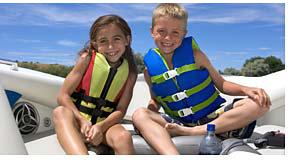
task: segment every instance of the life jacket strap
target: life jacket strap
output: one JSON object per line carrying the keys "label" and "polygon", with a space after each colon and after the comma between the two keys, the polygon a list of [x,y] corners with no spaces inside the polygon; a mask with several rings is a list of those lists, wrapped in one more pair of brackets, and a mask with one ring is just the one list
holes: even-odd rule
{"label": "life jacket strap", "polygon": [[208,86],[211,82],[212,81],[210,76],[208,76],[207,79],[198,85],[194,87],[187,90],[182,91],[184,92],[179,92],[169,96],[163,97],[165,98],[161,97],[160,98],[161,100],[169,103],[174,102],[180,101],[191,96],[192,95],[202,90]]}
{"label": "life jacket strap", "polygon": [[177,76],[181,74],[189,71],[196,70],[198,69],[195,63],[191,64],[190,64],[182,66],[178,68],[172,69],[174,70],[169,70],[161,74],[154,76],[151,77],[151,82],[154,83],[158,83],[156,84],[162,83]]}
{"label": "life jacket strap", "polygon": [[[101,109],[102,110],[97,110],[94,108],[89,108],[82,105],[78,105],[80,106],[76,106],[79,111],[89,115],[94,116],[101,117],[99,118],[110,116],[108,115],[112,113],[110,112],[108,112]],[[114,111],[113,109],[112,112]]]}
{"label": "life jacket strap", "polygon": [[[105,106],[113,108],[118,105],[117,104],[116,102],[112,102],[107,100],[102,100],[104,99],[97,98],[90,96],[85,95],[83,90],[79,92],[73,92],[71,96],[72,98],[76,99],[75,104],[77,107],[77,101],[79,102],[78,104],[79,106],[82,100],[86,102],[95,104],[95,105],[99,104],[99,103],[104,105]],[[103,101],[105,102],[102,102]]]}
{"label": "life jacket strap", "polygon": [[[106,100],[100,99],[102,98],[97,98],[85,95],[84,93],[85,92],[81,90],[80,92],[75,92],[70,96],[73,97],[75,100],[76,98],[75,105],[79,111],[87,114],[99,118],[97,117],[103,118],[101,117],[106,117],[117,108],[117,103]],[[89,108],[80,104],[82,100],[89,103],[93,103],[94,105],[99,106],[100,109],[93,108]],[[110,108],[105,110],[104,110],[100,107],[103,106]]]}
{"label": "life jacket strap", "polygon": [[[84,90],[82,89],[81,88],[79,92],[76,92],[76,94],[77,95],[74,95],[76,97],[78,98],[75,98],[77,100],[75,102],[75,106],[76,106],[80,105],[84,95]],[[71,97],[73,97],[74,99],[73,94],[75,93],[75,92],[71,95]]]}
{"label": "life jacket strap", "polygon": [[185,117],[195,113],[199,111],[208,106],[216,100],[219,94],[220,93],[216,90],[213,95],[206,100],[194,106],[188,107],[189,108],[185,108],[178,110],[172,110],[167,106],[165,102],[161,101],[161,99],[158,99],[161,103],[167,113],[173,116],[178,117]]}
{"label": "life jacket strap", "polygon": [[[108,91],[115,76],[119,68],[123,62],[123,59],[121,59],[121,63],[114,67],[110,67],[109,73],[99,98],[96,98],[91,96],[85,95],[84,89],[83,91],[81,88],[80,92],[73,92],[71,96],[75,99],[76,99],[75,104],[79,111],[85,113],[92,116],[90,122],[91,120],[92,125],[96,124],[98,117],[102,118],[103,117],[108,117],[110,113],[114,111],[116,108],[118,104],[117,102],[113,102],[106,100],[106,97],[108,93]],[[84,101],[90,103],[92,103],[97,107],[93,108],[89,108],[81,105],[81,101]],[[103,107],[109,107],[109,112],[103,110]]]}
{"label": "life jacket strap", "polygon": [[[103,88],[100,96],[100,100],[102,100],[106,98],[108,91],[114,78],[114,77],[116,74],[118,70],[118,68],[120,65],[119,63],[119,65],[115,67],[111,67],[109,72],[108,77],[106,80],[105,84]],[[94,114],[93,114],[91,119],[92,125],[96,124],[98,116],[98,111],[95,111]],[[99,110],[100,113],[99,113],[102,118],[103,116],[101,114],[102,110],[101,112],[101,105],[102,107],[101,103],[103,102],[98,102],[96,105],[95,110]]]}

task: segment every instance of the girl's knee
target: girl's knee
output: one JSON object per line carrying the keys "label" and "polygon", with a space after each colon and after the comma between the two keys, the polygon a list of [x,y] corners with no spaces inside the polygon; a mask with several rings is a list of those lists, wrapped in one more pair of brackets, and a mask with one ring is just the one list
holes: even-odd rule
{"label": "girl's knee", "polygon": [[72,112],[71,110],[67,108],[62,106],[60,106],[56,107],[53,111],[52,116],[54,123],[56,123],[67,117],[68,115],[73,114],[70,112]]}
{"label": "girl's knee", "polygon": [[134,123],[136,123],[140,122],[145,118],[147,117],[149,113],[148,114],[148,109],[143,107],[141,107],[136,110],[135,111],[132,116],[132,119]]}
{"label": "girl's knee", "polygon": [[133,141],[132,140],[132,137],[130,132],[126,130],[124,130],[120,132],[118,136],[116,136],[116,142],[124,141],[129,142]]}
{"label": "girl's knee", "polygon": [[113,148],[117,148],[118,146],[122,147],[121,146],[125,147],[124,146],[132,144],[132,136],[130,132],[124,129],[125,130],[123,130],[111,137],[112,141]]}

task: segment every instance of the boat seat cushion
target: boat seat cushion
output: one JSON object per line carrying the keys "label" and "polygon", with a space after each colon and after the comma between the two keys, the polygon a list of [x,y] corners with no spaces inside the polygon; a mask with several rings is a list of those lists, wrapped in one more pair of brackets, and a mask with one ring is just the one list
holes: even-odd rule
{"label": "boat seat cushion", "polygon": [[[174,143],[178,149],[180,153],[181,154],[186,155],[190,155],[197,154],[200,146],[199,147],[200,142],[203,137],[204,136],[179,136],[177,137],[173,137],[172,139]],[[147,143],[141,136],[137,135],[133,135],[133,141],[135,150],[137,155],[153,154],[157,154]]]}

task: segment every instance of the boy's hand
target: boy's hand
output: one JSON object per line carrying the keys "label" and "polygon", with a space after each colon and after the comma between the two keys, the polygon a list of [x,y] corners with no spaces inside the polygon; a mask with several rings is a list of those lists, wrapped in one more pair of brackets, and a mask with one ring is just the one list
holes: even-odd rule
{"label": "boy's hand", "polygon": [[247,87],[244,91],[245,95],[246,95],[250,98],[257,102],[260,106],[264,107],[268,107],[272,104],[271,103],[270,99],[268,95],[265,91],[265,90],[261,88]]}
{"label": "boy's hand", "polygon": [[94,124],[96,125],[93,125],[86,136],[87,138],[85,139],[93,145],[96,146],[100,144],[102,142],[103,138],[103,131],[101,125],[100,125]]}

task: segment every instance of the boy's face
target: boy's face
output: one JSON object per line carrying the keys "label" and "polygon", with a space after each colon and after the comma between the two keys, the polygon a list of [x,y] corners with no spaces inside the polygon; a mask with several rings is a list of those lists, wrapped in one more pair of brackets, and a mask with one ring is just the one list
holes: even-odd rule
{"label": "boy's face", "polygon": [[163,54],[169,54],[173,53],[175,49],[179,47],[186,33],[185,26],[185,21],[181,20],[167,16],[163,16],[155,19],[155,24],[153,28],[151,28],[151,33],[153,38],[156,45]]}

